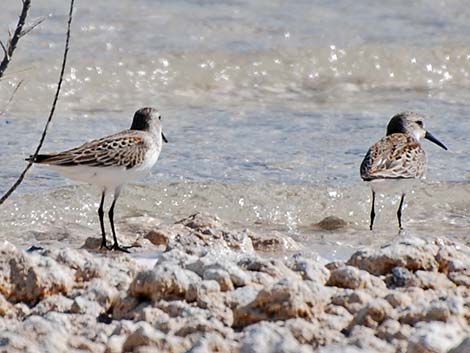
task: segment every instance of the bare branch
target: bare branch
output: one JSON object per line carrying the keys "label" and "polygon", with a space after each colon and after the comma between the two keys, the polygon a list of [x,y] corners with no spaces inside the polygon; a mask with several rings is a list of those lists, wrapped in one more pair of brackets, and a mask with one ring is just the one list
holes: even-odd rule
{"label": "bare branch", "polygon": [[45,21],[46,18],[44,17],[40,17],[42,18],[37,19],[31,24],[26,27],[21,33],[21,37],[25,36],[26,35],[38,26]]}
{"label": "bare branch", "polygon": [[24,80],[22,80],[18,82],[18,83],[15,87],[9,99],[3,108],[2,112],[1,110],[0,112],[0,116],[4,115],[7,112],[8,108],[8,107],[11,103],[16,93],[22,84],[23,84]]}
{"label": "bare branch", "polygon": [[[0,199],[0,205],[4,203],[8,198],[16,189],[20,185],[29,169],[31,168],[33,162],[36,158],[41,148],[46,136],[49,125],[53,117],[61,88],[66,65],[69,47],[70,37],[70,32],[73,15],[74,0],[70,0],[70,6],[68,18],[66,38],[62,64],[61,70],[56,92],[54,98],[48,119],[45,125],[41,138],[37,147],[33,155],[30,159],[26,167],[17,180],[13,185]],[[29,0],[24,0],[24,2],[31,1]]]}
{"label": "bare branch", "polygon": [[31,4],[31,0],[23,0],[23,5],[18,21],[16,28],[12,36],[9,30],[9,39],[7,45],[7,51],[4,56],[0,64],[0,78],[2,77],[4,72],[7,68],[9,63],[16,48],[18,42],[22,35],[23,27],[25,23],[29,8]]}

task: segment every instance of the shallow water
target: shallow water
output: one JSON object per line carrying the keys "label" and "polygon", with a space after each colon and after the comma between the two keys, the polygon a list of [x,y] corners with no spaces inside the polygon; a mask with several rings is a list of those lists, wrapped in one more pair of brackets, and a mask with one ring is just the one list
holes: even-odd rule
{"label": "shallow water", "polygon": [[[257,1],[122,1],[109,4],[82,0],[77,2],[68,68],[59,105],[43,151],[61,150],[128,127],[134,110],[144,105],[158,106],[163,116],[165,133],[169,139],[151,176],[125,190],[117,214],[123,218],[138,214],[156,214],[168,221],[197,210],[211,212],[238,227],[253,227],[263,231],[285,231],[308,246],[306,251],[320,251],[340,257],[351,249],[397,235],[394,216],[397,200],[384,201],[384,212],[379,214],[376,234],[367,230],[370,191],[360,181],[358,167],[368,147],[382,136],[390,116],[399,111],[414,110],[428,115],[427,128],[450,148],[447,152],[428,142],[423,142],[429,159],[428,182],[409,197],[404,219],[409,231],[425,236],[449,235],[465,239],[469,210],[467,181],[470,174],[467,137],[470,132],[468,93],[470,88],[469,9],[465,1],[398,1],[385,5],[372,1],[289,2]],[[22,40],[5,77],[0,83],[0,192],[5,191],[24,167],[23,159],[35,149],[52,100],[62,55],[67,6],[63,1],[33,1],[30,19],[47,15],[46,22]],[[11,201],[0,210],[3,237],[21,244],[53,241],[61,237],[74,245],[72,232],[89,233],[97,230],[96,207],[98,195],[85,186],[77,187],[47,169],[35,167]],[[3,0],[0,15],[0,34],[15,25],[19,4],[17,0]],[[336,215],[352,223],[344,231],[324,232],[310,227],[327,215]],[[11,104],[5,106],[17,82],[24,80]]]}
{"label": "shallow water", "polygon": [[[140,231],[134,225],[144,221],[146,216],[156,217],[162,223],[172,223],[196,212],[204,212],[217,215],[234,229],[242,230],[247,228],[258,233],[277,232],[289,236],[307,246],[302,251],[314,257],[318,253],[328,259],[343,259],[357,249],[366,246],[375,245],[411,234],[426,237],[447,237],[469,243],[467,236],[470,225],[468,200],[470,196],[470,186],[466,184],[435,183],[422,185],[408,196],[403,218],[406,229],[399,234],[395,214],[400,197],[378,197],[376,208],[377,214],[374,232],[368,231],[369,189],[363,185],[348,187],[319,187],[308,185],[264,184],[242,184],[187,182],[163,182],[157,185],[131,185],[123,193],[117,213],[117,228],[119,233],[133,233]],[[3,226],[2,233],[9,240],[26,247],[36,243],[54,245],[58,239],[64,244],[82,245],[88,236],[99,236],[99,226],[96,211],[99,202],[98,191],[90,186],[71,186],[56,188],[43,194],[34,193],[18,197],[0,209],[0,218]],[[334,215],[348,222],[347,227],[332,231],[323,229],[316,224],[326,217]],[[296,248],[289,249],[297,253]]]}

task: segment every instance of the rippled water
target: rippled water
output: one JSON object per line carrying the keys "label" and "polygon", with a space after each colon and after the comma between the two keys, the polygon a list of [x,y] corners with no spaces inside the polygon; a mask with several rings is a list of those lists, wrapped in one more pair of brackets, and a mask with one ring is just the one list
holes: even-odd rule
{"label": "rippled water", "polygon": [[[118,213],[122,217],[143,213],[162,213],[168,220],[196,209],[216,213],[235,225],[285,231],[316,250],[326,245],[329,252],[373,241],[367,229],[369,192],[359,179],[358,166],[368,147],[382,136],[390,116],[402,110],[414,110],[428,115],[427,127],[450,148],[448,153],[424,141],[429,161],[427,185],[409,197],[405,217],[411,231],[426,235],[449,235],[466,239],[470,165],[468,156],[470,67],[470,11],[465,1],[397,1],[385,4],[373,1],[229,1],[121,1],[112,3],[77,0],[73,25],[70,59],[59,105],[43,151],[60,150],[128,127],[134,110],[145,105],[158,106],[164,118],[164,130],[171,143],[165,145],[154,172],[139,185],[125,189]],[[0,85],[0,193],[7,189],[24,166],[23,159],[34,150],[49,110],[59,72],[68,4],[60,0],[44,1],[33,1],[30,18],[47,16],[45,23],[21,41],[12,63]],[[34,168],[14,198],[0,212],[3,235],[10,239],[27,244],[38,223],[45,229],[79,229],[88,234],[96,228],[96,194],[86,187],[74,187],[60,176],[41,168]],[[0,15],[0,39],[16,24],[19,1],[3,0]],[[337,215],[352,223],[344,232],[323,233],[309,227],[328,215]],[[379,236],[395,236],[394,206],[385,207],[384,215]],[[24,80],[10,105],[5,106],[16,84]]]}

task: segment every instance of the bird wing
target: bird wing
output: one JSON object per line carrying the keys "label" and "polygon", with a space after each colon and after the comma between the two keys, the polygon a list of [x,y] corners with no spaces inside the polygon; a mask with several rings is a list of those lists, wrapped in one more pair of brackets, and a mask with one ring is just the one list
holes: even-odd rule
{"label": "bird wing", "polygon": [[79,147],[56,154],[38,156],[36,162],[46,164],[60,166],[70,166],[83,165],[97,167],[121,166],[129,169],[141,163],[144,158],[146,150],[144,138],[135,134],[118,133],[104,138],[86,143]]}
{"label": "bird wing", "polygon": [[405,134],[400,133],[387,136],[382,139],[371,147],[368,151],[361,164],[360,171],[362,179],[368,181],[376,179],[392,179],[415,178],[420,178],[424,176],[426,159],[424,151],[419,142],[412,136]]}

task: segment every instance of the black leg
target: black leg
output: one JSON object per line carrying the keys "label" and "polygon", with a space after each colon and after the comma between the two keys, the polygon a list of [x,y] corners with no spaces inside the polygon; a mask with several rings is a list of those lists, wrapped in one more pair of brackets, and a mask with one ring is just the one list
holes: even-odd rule
{"label": "black leg", "polygon": [[106,237],[104,223],[104,211],[103,209],[105,197],[106,192],[103,189],[100,205],[98,211],[99,218],[100,222],[101,232],[102,238],[102,242],[100,248],[107,248],[106,241]]}
{"label": "black leg", "polygon": [[114,209],[115,205],[120,193],[120,188],[117,188],[114,193],[114,198],[110,209],[108,213],[112,231],[114,243],[112,247],[112,250],[117,250],[125,252],[129,252],[128,250],[119,246],[115,230],[114,221]]}
{"label": "black leg", "polygon": [[401,196],[401,198],[399,206],[397,213],[398,223],[400,231],[401,230],[403,229],[401,220],[402,212],[402,207],[404,202],[405,194],[404,192]]}
{"label": "black leg", "polygon": [[376,192],[372,191],[372,201],[371,205],[370,220],[370,230],[373,230],[373,225],[375,217],[375,193]]}

